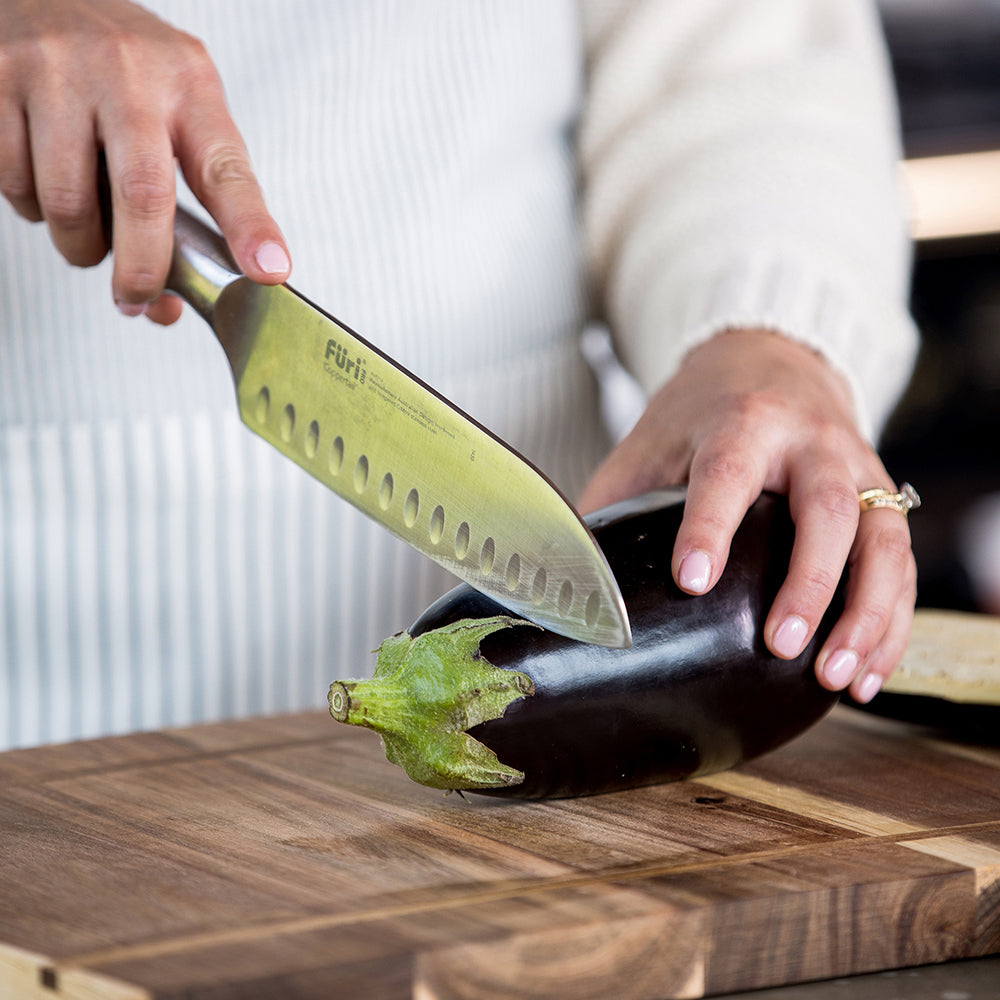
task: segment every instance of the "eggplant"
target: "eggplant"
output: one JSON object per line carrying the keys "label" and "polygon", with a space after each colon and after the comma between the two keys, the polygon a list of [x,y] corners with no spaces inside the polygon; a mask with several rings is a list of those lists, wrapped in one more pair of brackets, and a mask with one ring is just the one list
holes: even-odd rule
{"label": "eggplant", "polygon": [[523,798],[570,797],[614,791],[716,772],[776,749],[821,719],[839,698],[818,683],[813,668],[816,653],[843,607],[843,584],[813,639],[795,660],[781,660],[767,651],[763,639],[763,622],[788,569],[794,530],[785,498],[765,493],[752,505],[736,533],[724,573],[709,594],[687,596],[673,582],[669,564],[684,505],[684,488],[659,491],[603,509],[587,519],[617,578],[631,620],[633,643],[629,649],[609,649],[572,640],[515,618],[489,598],[463,583],[433,603],[408,629],[385,641],[371,681],[337,681],[330,687],[330,713],[339,721],[368,726],[381,734],[388,758],[404,767],[414,780],[436,787]]}

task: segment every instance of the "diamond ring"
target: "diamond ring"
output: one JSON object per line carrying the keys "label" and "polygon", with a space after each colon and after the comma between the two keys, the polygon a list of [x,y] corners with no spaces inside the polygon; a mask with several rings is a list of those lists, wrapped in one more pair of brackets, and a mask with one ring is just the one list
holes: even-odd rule
{"label": "diamond ring", "polygon": [[921,500],[915,489],[909,483],[903,483],[898,494],[884,488],[876,488],[863,491],[859,495],[859,502],[861,511],[884,508],[893,509],[906,516],[910,510],[918,508],[921,504]]}

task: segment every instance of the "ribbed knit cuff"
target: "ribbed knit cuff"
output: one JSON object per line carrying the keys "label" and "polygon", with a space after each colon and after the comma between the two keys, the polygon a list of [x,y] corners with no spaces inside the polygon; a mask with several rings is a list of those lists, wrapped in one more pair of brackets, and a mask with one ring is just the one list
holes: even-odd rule
{"label": "ribbed knit cuff", "polygon": [[838,283],[828,267],[802,263],[816,255],[803,253],[759,256],[679,269],[675,266],[658,278],[641,282],[644,288],[619,287],[613,307],[620,329],[628,331],[619,346],[624,361],[648,395],[654,392],[675,373],[686,353],[722,330],[741,328],[764,328],[783,334],[816,350],[845,378],[853,395],[858,429],[875,443],[909,377],[917,349],[917,331],[907,313],[886,295],[866,298],[864,315],[844,289],[852,286],[848,280]]}

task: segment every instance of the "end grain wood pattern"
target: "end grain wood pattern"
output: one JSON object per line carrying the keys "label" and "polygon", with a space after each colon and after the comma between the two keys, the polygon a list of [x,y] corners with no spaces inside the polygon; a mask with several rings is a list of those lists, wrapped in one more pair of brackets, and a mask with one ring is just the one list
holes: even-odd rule
{"label": "end grain wood pattern", "polygon": [[702,779],[584,799],[543,803],[451,796],[415,785],[385,759],[374,733],[335,725],[323,711],[0,754],[0,996],[29,1000],[307,998],[663,1000],[687,998],[1000,952],[1000,748],[942,741],[929,731],[842,707],[792,744],[756,762]]}

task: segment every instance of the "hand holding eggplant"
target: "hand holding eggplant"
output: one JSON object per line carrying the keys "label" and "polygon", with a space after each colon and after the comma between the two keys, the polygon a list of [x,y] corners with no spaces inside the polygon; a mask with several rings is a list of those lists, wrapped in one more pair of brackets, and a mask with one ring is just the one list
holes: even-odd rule
{"label": "hand holding eggplant", "polygon": [[908,638],[916,595],[916,571],[906,519],[894,510],[875,510],[859,515],[858,493],[872,487],[891,487],[891,480],[876,453],[857,428],[850,391],[845,381],[820,355],[788,338],[765,330],[734,330],[720,334],[691,351],[679,370],[652,400],[635,427],[599,468],[580,501],[585,511],[664,484],[687,481],[689,497],[673,549],[672,572],[679,587],[690,594],[708,593],[718,582],[728,559],[730,542],[748,507],[764,489],[787,496],[797,532],[787,576],[768,613],[764,633],[769,649],[781,658],[795,658],[812,639],[847,565],[849,577],[845,608],[819,651],[815,667],[820,682],[831,691],[849,687],[855,700],[869,702],[901,659]]}
{"label": "hand holding eggplant", "polygon": [[[192,191],[218,222],[241,269],[255,281],[277,284],[286,279],[291,266],[281,233],[266,208],[241,137],[229,114],[219,77],[203,45],[128,0],[7,0],[0,24],[0,113],[0,192],[26,220],[47,222],[55,246],[72,265],[97,265],[114,242],[113,294],[122,312],[169,324],[180,316],[180,300],[162,293],[171,258],[175,198],[174,167],[178,162]],[[106,168],[113,234],[106,233],[100,194]]]}
{"label": "hand holding eggplant", "polygon": [[613,649],[574,641],[505,614],[499,605],[467,585],[457,587],[426,610],[407,630],[383,642],[371,681],[335,681],[328,692],[333,718],[377,731],[389,759],[426,786],[517,797],[566,797],[613,791],[722,770],[776,748],[816,722],[838,699],[813,676],[813,658],[842,605],[840,591],[816,633],[795,658],[777,659],[763,646],[762,624],[787,569],[794,534],[785,499],[766,494],[753,504],[736,532],[726,570],[710,592],[696,598],[682,592],[670,577],[670,551],[684,510],[684,490],[658,491],[603,509],[588,519],[621,587],[632,625],[633,643],[629,649]]}

